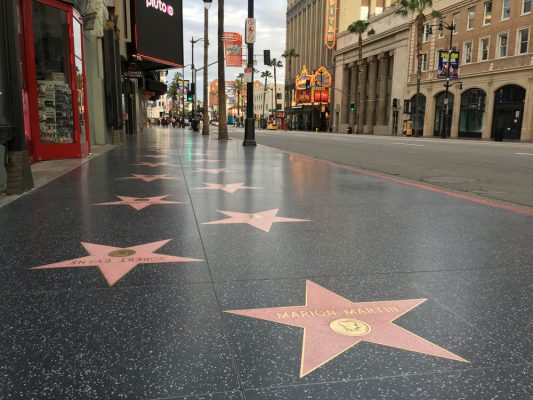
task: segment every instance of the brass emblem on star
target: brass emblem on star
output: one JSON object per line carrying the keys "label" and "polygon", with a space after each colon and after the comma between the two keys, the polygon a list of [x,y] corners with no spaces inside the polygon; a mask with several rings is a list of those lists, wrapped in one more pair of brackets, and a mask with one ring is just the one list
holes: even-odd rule
{"label": "brass emblem on star", "polygon": [[128,250],[123,249],[119,250],[113,251],[108,254],[108,256],[113,257],[127,257],[135,254],[136,252],[133,250]]}
{"label": "brass emblem on star", "polygon": [[334,320],[330,324],[330,328],[335,332],[347,336],[364,336],[371,332],[371,327],[365,322],[360,320],[347,318]]}

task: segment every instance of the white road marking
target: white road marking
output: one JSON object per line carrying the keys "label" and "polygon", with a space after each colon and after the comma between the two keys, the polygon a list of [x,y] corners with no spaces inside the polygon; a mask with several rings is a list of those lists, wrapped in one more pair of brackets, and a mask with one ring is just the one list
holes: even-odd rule
{"label": "white road marking", "polygon": [[393,143],[391,144],[398,145],[414,146],[420,147],[424,147],[424,145],[417,144],[405,143]]}
{"label": "white road marking", "polygon": [[533,153],[514,153],[517,155],[522,155],[533,156]]}

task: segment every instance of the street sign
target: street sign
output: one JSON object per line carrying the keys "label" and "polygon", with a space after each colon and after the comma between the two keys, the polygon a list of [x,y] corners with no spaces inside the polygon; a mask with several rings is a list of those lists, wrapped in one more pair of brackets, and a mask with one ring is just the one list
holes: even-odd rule
{"label": "street sign", "polygon": [[139,79],[143,77],[143,72],[134,70],[135,71],[126,70],[123,75],[125,77],[123,78]]}
{"label": "street sign", "polygon": [[247,44],[251,44],[255,43],[256,35],[256,22],[255,18],[248,18],[246,19],[245,28],[245,41]]}

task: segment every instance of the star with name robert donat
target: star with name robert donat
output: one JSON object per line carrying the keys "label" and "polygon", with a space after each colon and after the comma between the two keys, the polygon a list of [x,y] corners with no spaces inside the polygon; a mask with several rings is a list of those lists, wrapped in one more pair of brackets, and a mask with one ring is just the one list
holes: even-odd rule
{"label": "star with name robert donat", "polygon": [[277,216],[279,209],[270,210],[254,213],[247,213],[216,210],[219,212],[224,214],[230,218],[203,223],[206,224],[247,224],[268,233],[270,230],[273,223],[286,222],[309,222],[309,220],[292,218],[280,217]]}
{"label": "star with name robert donat", "polygon": [[177,180],[181,178],[178,178],[172,177],[168,174],[158,175],[150,175],[134,174],[130,174],[133,176],[129,177],[116,178],[120,180],[137,179],[142,180],[145,182],[151,182],[157,180]]}
{"label": "star with name robert donat", "polygon": [[224,311],[232,314],[259,319],[304,329],[300,370],[300,378],[304,377],[361,342],[366,342],[443,358],[460,362],[469,362],[461,357],[395,324],[395,320],[425,302],[428,299],[392,300],[354,303],[311,281],[306,280],[306,304],[302,306],[294,306]]}
{"label": "star with name robert donat", "polygon": [[163,166],[172,167],[178,167],[177,165],[166,163],[158,163],[140,162],[142,163],[132,164],[130,165],[143,166],[147,166],[152,168],[157,167]]}
{"label": "star with name robert donat", "polygon": [[206,187],[192,188],[194,190],[221,190],[228,193],[235,193],[237,190],[242,189],[261,189],[257,187],[245,186],[243,185],[246,185],[242,182],[238,183],[222,184],[208,183],[204,183],[204,185],[208,185]]}
{"label": "star with name robert donat", "polygon": [[183,202],[170,201],[164,200],[170,195],[166,195],[162,196],[159,196],[143,198],[123,196],[117,196],[120,200],[120,201],[100,203],[94,205],[103,206],[122,205],[126,205],[130,206],[136,210],[139,211],[143,209],[152,205],[173,204],[188,204]]}
{"label": "star with name robert donat", "polygon": [[109,286],[113,286],[129,272],[140,264],[159,264],[166,263],[199,262],[205,261],[200,259],[180,257],[155,253],[155,251],[159,249],[171,241],[170,239],[136,246],[123,248],[83,242],[81,244],[89,254],[88,256],[31,268],[35,270],[62,268],[77,268],[93,266],[97,266],[107,282]]}

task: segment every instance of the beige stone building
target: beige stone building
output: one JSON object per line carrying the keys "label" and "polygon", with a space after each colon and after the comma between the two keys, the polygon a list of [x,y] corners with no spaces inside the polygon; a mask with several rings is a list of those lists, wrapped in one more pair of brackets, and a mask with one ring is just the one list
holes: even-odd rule
{"label": "beige stone building", "polygon": [[[423,38],[420,124],[423,128],[423,136],[439,135],[448,126],[446,134],[452,137],[466,137],[488,139],[507,139],[527,141],[533,141],[533,49],[531,43],[531,33],[533,21],[531,0],[435,0],[433,6],[443,14],[445,23],[457,26],[453,32],[446,29],[438,31],[438,21],[429,19]],[[438,62],[438,50],[448,50],[451,35],[452,48],[460,52],[459,80],[450,88],[448,108],[449,124],[445,123],[445,81],[436,77]],[[416,92],[416,45],[414,41],[414,25],[412,25],[408,63],[409,69],[406,97],[412,99]]]}
{"label": "beige stone building", "polygon": [[386,135],[401,133],[402,118],[401,109],[404,98],[407,75],[407,57],[409,50],[410,26],[410,18],[397,15],[393,2],[389,1],[381,2],[372,1],[370,5],[369,28],[375,31],[374,35],[363,34],[362,60],[359,60],[358,35],[345,31],[339,34],[337,48],[334,54],[335,60],[335,99],[333,131],[346,133],[349,126],[353,132]]}
{"label": "beige stone building", "polygon": [[305,66],[310,73],[317,70],[321,67],[325,67],[329,72],[333,72],[333,50],[335,46],[335,38],[331,50],[326,47],[327,36],[328,26],[326,16],[328,11],[335,10],[333,31],[334,36],[338,31],[345,30],[350,23],[358,19],[365,18],[368,14],[368,4],[370,0],[288,0],[286,19],[287,26],[286,33],[286,49],[294,49],[299,56],[292,59],[290,63],[286,59],[285,84],[286,95],[285,110],[293,129],[304,129],[308,130],[325,129],[329,123],[328,119],[334,94],[331,92],[329,102],[322,101],[316,104],[312,102],[301,105],[296,102],[295,82],[297,75],[301,74]]}

